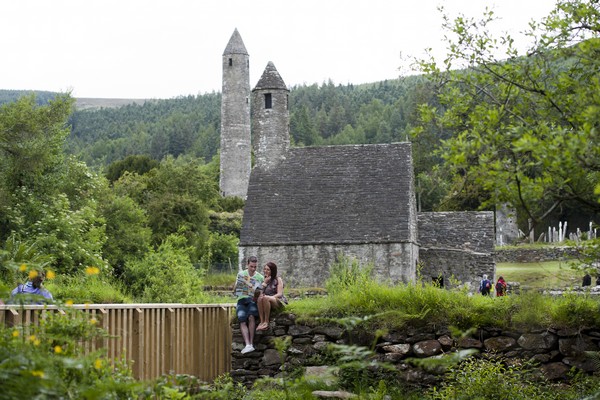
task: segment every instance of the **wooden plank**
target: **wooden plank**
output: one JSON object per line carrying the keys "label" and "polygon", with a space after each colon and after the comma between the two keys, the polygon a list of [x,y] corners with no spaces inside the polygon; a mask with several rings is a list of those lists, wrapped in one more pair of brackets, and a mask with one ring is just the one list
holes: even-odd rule
{"label": "wooden plank", "polygon": [[132,369],[134,377],[142,380],[150,378],[146,376],[146,361],[144,355],[145,339],[144,332],[145,328],[144,313],[141,308],[136,308],[133,310],[132,321],[133,326],[132,335],[132,349],[131,359],[133,363]]}
{"label": "wooden plank", "polygon": [[163,347],[163,354],[165,362],[165,369],[164,373],[169,374],[175,372],[174,363],[174,358],[175,342],[176,338],[175,333],[176,329],[175,325],[176,321],[176,317],[175,312],[173,308],[168,308],[165,312],[165,330],[164,337],[165,343]]}

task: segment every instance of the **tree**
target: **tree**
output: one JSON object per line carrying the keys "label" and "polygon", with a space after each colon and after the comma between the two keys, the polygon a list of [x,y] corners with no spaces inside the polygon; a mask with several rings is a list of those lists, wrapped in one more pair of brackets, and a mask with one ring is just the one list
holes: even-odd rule
{"label": "tree", "polygon": [[151,170],[143,175],[125,173],[119,180],[114,183],[115,193],[120,196],[126,196],[136,201],[145,212],[148,217],[148,225],[152,230],[152,243],[158,247],[169,235],[178,234],[187,238],[189,247],[195,249],[190,256],[193,263],[197,263],[201,256],[208,236],[209,217],[208,210],[218,208],[219,194],[215,170],[218,163],[203,165],[196,159],[191,160],[183,158],[176,159],[168,157],[161,162],[159,167]]}
{"label": "tree", "polygon": [[105,175],[110,182],[113,182],[117,180],[126,172],[136,173],[142,175],[150,170],[159,166],[159,162],[146,155],[131,155],[121,160],[111,163],[107,169]]}
{"label": "tree", "polygon": [[35,95],[28,95],[12,103],[8,103],[0,107],[0,153],[2,160],[0,164],[0,171],[2,182],[0,186],[9,193],[17,187],[29,185],[37,185],[44,175],[59,167],[63,160],[62,146],[68,134],[66,119],[71,110],[73,102],[69,95],[60,96],[43,106],[37,106]]}
{"label": "tree", "polygon": [[[538,23],[532,22],[527,36],[534,41],[525,57],[519,54],[511,35],[491,36],[489,29],[495,19],[492,11],[488,10],[480,21],[460,16],[452,21],[445,15],[444,28],[452,34],[447,37],[449,53],[440,68],[433,58],[421,61],[422,70],[430,75],[437,86],[439,107],[427,106],[422,108],[422,125],[415,131],[416,135],[432,128],[452,136],[443,142],[439,150],[447,169],[454,177],[454,188],[451,192],[461,195],[473,206],[485,208],[508,202],[535,225],[543,221],[559,208],[571,204],[596,213],[600,211],[598,192],[600,188],[600,94],[600,3],[577,0],[566,0],[557,2],[555,11]],[[456,65],[464,69],[455,70]]]}
{"label": "tree", "polygon": [[22,243],[35,244],[39,252],[53,257],[52,268],[58,272],[72,272],[79,268],[91,265],[102,267],[106,264],[101,255],[101,248],[104,242],[104,221],[97,211],[96,194],[102,184],[101,180],[82,163],[71,157],[65,157],[63,151],[64,142],[68,134],[67,120],[72,108],[73,100],[69,94],[59,95],[44,105],[38,105],[34,96],[26,96],[0,107],[0,241],[6,241],[9,236]]}
{"label": "tree", "polygon": [[290,119],[290,133],[295,143],[300,146],[304,145],[309,146],[317,144],[320,138],[310,116],[309,111],[306,105],[301,105],[299,109],[292,113]]}
{"label": "tree", "polygon": [[190,260],[189,254],[192,250],[186,246],[186,239],[178,235],[169,235],[156,250],[150,248],[143,259],[133,259],[128,261],[125,266],[124,280],[134,296],[142,302],[170,302],[193,303],[203,298],[202,289],[202,277],[200,271],[194,268]]}
{"label": "tree", "polygon": [[117,277],[122,275],[126,261],[133,259],[141,259],[145,254],[150,246],[152,232],[148,225],[148,218],[145,213],[137,203],[127,196],[117,196],[111,191],[107,191],[100,204],[100,208],[106,221],[106,233],[107,239],[103,247],[103,255],[112,267],[114,272]]}

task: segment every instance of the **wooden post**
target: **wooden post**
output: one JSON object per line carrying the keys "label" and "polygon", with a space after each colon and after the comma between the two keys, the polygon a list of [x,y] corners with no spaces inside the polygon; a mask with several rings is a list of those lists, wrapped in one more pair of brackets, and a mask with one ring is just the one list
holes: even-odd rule
{"label": "wooden post", "polygon": [[21,314],[16,310],[12,308],[11,308],[7,310],[6,321],[6,326],[9,327],[13,327],[20,326],[22,322],[21,319]]}
{"label": "wooden post", "polygon": [[137,307],[133,312],[133,319],[132,346],[133,374],[135,378],[140,380],[147,379],[145,375],[145,356],[144,358],[145,341],[144,334],[145,336],[144,311]]}
{"label": "wooden post", "polygon": [[[193,369],[191,373],[201,379],[205,379],[201,375],[203,368],[203,359],[207,351],[213,351],[207,346],[203,346],[205,337],[203,333],[204,326],[206,325],[206,318],[202,309],[197,306],[194,310],[194,321],[192,330],[193,332],[193,338],[192,367]],[[211,344],[215,347],[215,342]]]}
{"label": "wooden post", "polygon": [[165,315],[165,325],[164,346],[165,372],[170,374],[170,373],[174,372],[174,348],[176,339],[175,330],[175,310],[172,308],[167,308]]}

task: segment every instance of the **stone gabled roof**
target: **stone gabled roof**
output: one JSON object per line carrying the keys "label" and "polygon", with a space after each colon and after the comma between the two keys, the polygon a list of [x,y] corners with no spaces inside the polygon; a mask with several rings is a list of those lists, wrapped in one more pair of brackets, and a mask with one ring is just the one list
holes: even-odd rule
{"label": "stone gabled roof", "polygon": [[288,90],[283,80],[274,65],[273,62],[269,61],[261,77],[253,90],[253,91],[258,90],[283,89]]}
{"label": "stone gabled roof", "polygon": [[241,37],[236,27],[224,51],[223,55],[238,54],[248,55],[248,53]]}
{"label": "stone gabled roof", "polygon": [[278,166],[267,171],[255,167],[251,174],[240,239],[240,245],[314,244],[337,243],[341,244],[403,242],[412,241],[416,222],[412,168],[411,143],[397,143],[378,145],[352,145],[297,148],[290,149],[285,159]]}

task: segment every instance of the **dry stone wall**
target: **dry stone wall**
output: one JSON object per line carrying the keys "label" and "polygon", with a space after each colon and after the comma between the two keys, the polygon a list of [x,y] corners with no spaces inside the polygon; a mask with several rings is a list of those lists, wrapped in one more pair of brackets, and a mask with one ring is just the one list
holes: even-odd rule
{"label": "dry stone wall", "polygon": [[496,262],[520,262],[524,263],[533,262],[539,262],[560,260],[575,259],[580,255],[576,247],[558,246],[556,247],[532,248],[501,248],[495,252],[495,256]]}
{"label": "dry stone wall", "polygon": [[[567,379],[567,373],[573,367],[588,373],[595,372],[594,362],[585,356],[584,351],[600,351],[600,329],[579,330],[569,329],[557,330],[553,329],[522,331],[495,329],[479,329],[475,336],[459,339],[453,338],[448,329],[443,327],[424,327],[392,331],[379,339],[376,345],[377,359],[395,365],[399,378],[408,385],[429,386],[438,383],[442,377],[439,373],[428,372],[408,362],[408,358],[428,358],[463,349],[477,349],[480,357],[536,361],[546,378],[552,381]],[[257,332],[255,339],[255,351],[241,355],[240,351],[244,346],[238,323],[233,322],[232,363],[231,374],[234,379],[249,386],[258,378],[266,376],[276,377],[280,375],[285,367],[312,367],[320,363],[316,360],[322,359],[330,343],[370,346],[374,338],[367,333],[359,334],[349,332],[336,325],[319,326],[297,323],[295,315],[283,312],[273,319],[268,330]],[[274,339],[291,337],[291,345],[282,357],[275,348]]]}

